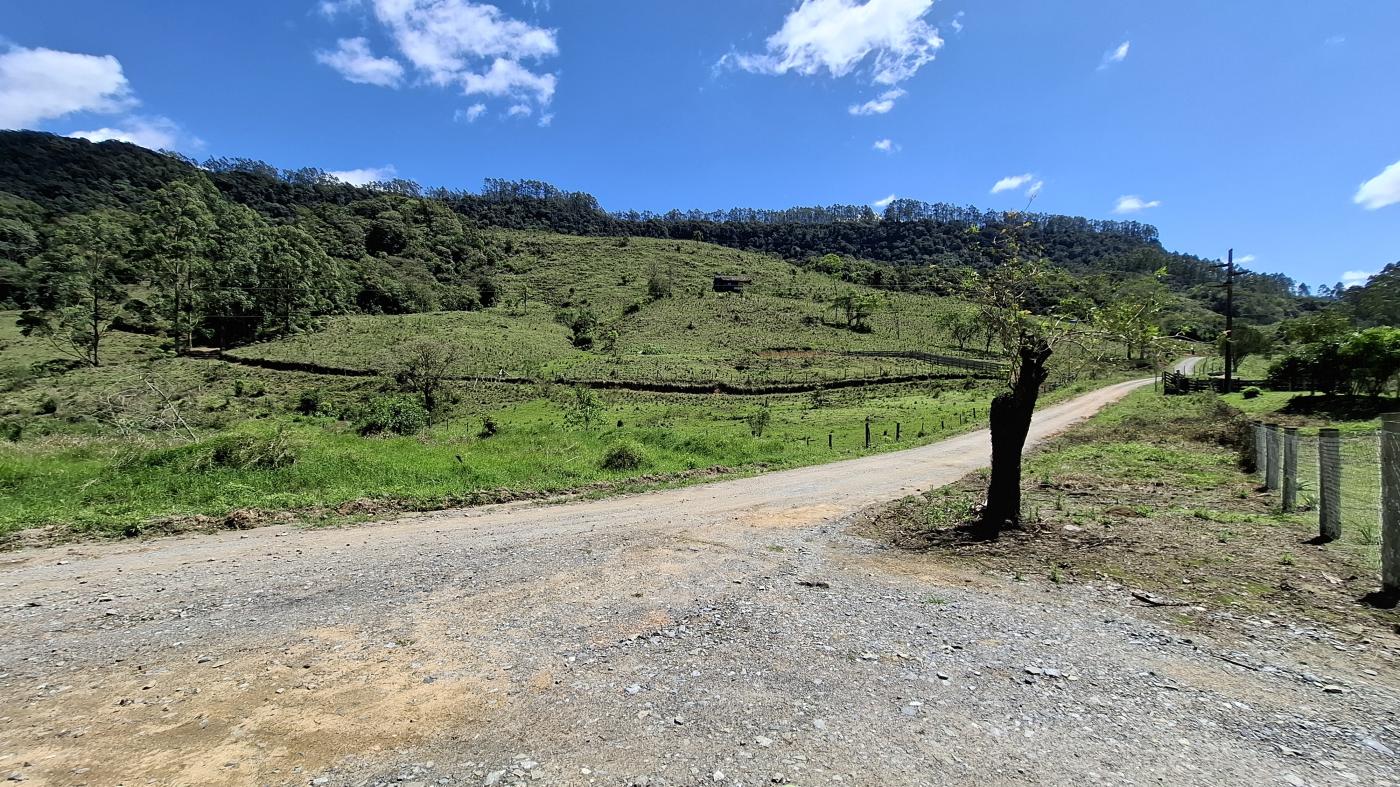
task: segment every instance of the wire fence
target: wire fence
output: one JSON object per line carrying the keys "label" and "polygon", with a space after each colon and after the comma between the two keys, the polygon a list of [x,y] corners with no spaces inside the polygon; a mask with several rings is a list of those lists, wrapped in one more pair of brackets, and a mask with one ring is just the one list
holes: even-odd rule
{"label": "wire fence", "polygon": [[1313,514],[1318,524],[1317,543],[1341,542],[1359,546],[1371,561],[1380,566],[1384,588],[1393,593],[1400,593],[1400,416],[1387,416],[1382,430],[1340,432],[1336,429],[1297,429],[1252,422],[1246,430],[1246,462],[1264,488],[1278,496],[1278,505],[1283,512]]}

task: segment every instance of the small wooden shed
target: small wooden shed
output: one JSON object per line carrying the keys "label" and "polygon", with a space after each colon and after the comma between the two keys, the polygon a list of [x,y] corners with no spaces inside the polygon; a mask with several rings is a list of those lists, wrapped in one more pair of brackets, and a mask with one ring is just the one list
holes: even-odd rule
{"label": "small wooden shed", "polygon": [[751,284],[753,280],[748,276],[742,276],[716,275],[713,280],[713,291],[718,293],[731,292],[742,293],[744,286]]}

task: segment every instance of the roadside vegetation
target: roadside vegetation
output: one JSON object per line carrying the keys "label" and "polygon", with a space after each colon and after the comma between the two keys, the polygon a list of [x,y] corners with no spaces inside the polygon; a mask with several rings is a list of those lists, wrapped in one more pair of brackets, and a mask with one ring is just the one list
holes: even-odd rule
{"label": "roadside vegetation", "polygon": [[1058,585],[1107,583],[1144,594],[1140,604],[1161,607],[1187,626],[1209,626],[1221,611],[1257,616],[1280,612],[1336,622],[1351,621],[1361,611],[1387,626],[1398,621],[1395,613],[1362,606],[1356,602],[1375,589],[1379,550],[1373,532],[1344,527],[1342,541],[1322,546],[1307,543],[1318,533],[1315,509],[1286,515],[1278,510],[1277,494],[1260,491],[1258,479],[1241,470],[1242,413],[1212,393],[1165,397],[1146,389],[1133,394],[1027,457],[1023,487],[1023,526],[992,542],[969,538],[966,524],[975,518],[986,478],[978,473],[957,484],[899,501],[859,524],[859,531],[908,549],[925,551],[1019,579]]}

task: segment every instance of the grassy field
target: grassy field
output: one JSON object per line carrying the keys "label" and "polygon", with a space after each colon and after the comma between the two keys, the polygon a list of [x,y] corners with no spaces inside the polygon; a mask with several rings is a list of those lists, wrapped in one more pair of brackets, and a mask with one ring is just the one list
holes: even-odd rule
{"label": "grassy field", "polygon": [[[459,375],[639,381],[722,382],[753,385],[928,373],[928,363],[905,359],[856,357],[856,352],[915,350],[981,357],[973,348],[958,350],[938,322],[943,313],[970,308],[957,300],[877,291],[802,270],[781,260],[696,242],[641,239],[590,238],[530,233],[501,233],[507,248],[514,250],[500,277],[502,303],[483,311],[382,317],[364,316],[333,318],[325,331],[241,348],[230,353],[236,358],[304,362],[376,372],[392,368],[396,349],[408,338],[435,338],[460,348]],[[868,320],[870,331],[852,331],[840,324],[830,298],[845,292],[877,296],[879,307]],[[592,352],[573,347],[568,329],[554,318],[560,310],[588,308],[600,321]],[[713,275],[741,273],[755,279],[742,296],[711,292]],[[648,282],[655,274],[669,283],[669,297],[649,297]]]}
{"label": "grassy field", "polygon": [[[724,466],[736,472],[803,465],[920,444],[964,430],[983,420],[992,389],[987,385],[941,384],[758,399],[602,392],[592,425],[569,424],[574,390],[533,391],[532,399],[506,402],[517,386],[483,387],[476,395],[476,413],[454,416],[413,437],[364,438],[342,420],[279,413],[268,394],[269,411],[193,441],[57,434],[0,446],[0,533],[53,523],[83,531],[118,532],[157,517],[221,516],[239,508],[290,509],[332,507],[362,498],[377,498],[404,508],[436,507],[474,499],[518,496],[580,488],[599,482]],[[619,443],[633,447],[641,460],[635,467],[608,468],[603,458]],[[872,447],[864,448],[865,419],[871,419]],[[755,435],[754,424],[767,414],[762,436]],[[486,418],[495,425],[495,434],[483,436]]]}
{"label": "grassy field", "polygon": [[1262,492],[1257,479],[1240,470],[1239,413],[1212,394],[1164,398],[1145,390],[1133,394],[1028,458],[1023,493],[1027,528],[990,543],[966,539],[959,530],[985,486],[985,476],[974,476],[952,486],[898,502],[862,527],[868,535],[970,561],[981,570],[1001,570],[1018,578],[1040,578],[1054,584],[1109,581],[1167,599],[1188,601],[1174,613],[1185,625],[1208,627],[1213,609],[1232,606],[1252,615],[1288,611],[1333,621],[1355,621],[1358,615],[1373,615],[1389,628],[1396,614],[1357,607],[1356,600],[1377,587],[1378,547],[1372,531],[1344,526],[1342,541],[1320,547],[1306,543],[1317,533],[1316,510],[1281,514],[1276,493]]}
{"label": "grassy field", "polygon": [[[0,317],[0,539],[41,527],[49,538],[165,531],[264,522],[278,511],[305,522],[560,493],[596,492],[810,464],[922,444],[980,425],[1000,381],[956,376],[923,382],[826,389],[776,396],[594,391],[555,382],[573,380],[684,383],[723,381],[763,385],[935,372],[920,360],[862,358],[858,352],[902,350],[950,352],[937,318],[968,306],[956,300],[884,293],[865,333],[835,326],[827,300],[833,293],[862,290],[770,258],[697,243],[502,233],[511,254],[501,278],[503,302],[485,311],[334,318],[320,331],[235,350],[233,356],[363,370],[356,376],[273,369],[213,358],[175,357],[154,337],[112,333],[99,369],[63,362],[51,345],[19,334],[13,312]],[[376,407],[406,396],[392,375],[408,342],[433,337],[460,351],[456,381],[430,424],[405,436],[366,434]],[[1044,404],[1108,383],[1149,373],[1061,358]],[[577,349],[555,311],[582,306],[594,310],[611,339],[606,347]],[[755,283],[743,296],[713,294],[709,284],[716,273],[749,274]],[[670,282],[670,297],[647,298],[647,279],[656,274]],[[499,375],[531,382],[492,382]]]}

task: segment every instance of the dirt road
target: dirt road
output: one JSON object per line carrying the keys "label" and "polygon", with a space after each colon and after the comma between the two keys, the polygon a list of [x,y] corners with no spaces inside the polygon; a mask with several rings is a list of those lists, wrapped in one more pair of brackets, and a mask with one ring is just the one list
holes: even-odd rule
{"label": "dirt road", "polygon": [[[1304,664],[1263,637],[1245,645],[1192,641],[1133,611],[1127,590],[1110,586],[1066,589],[944,569],[933,558],[896,552],[846,534],[844,517],[870,504],[955,480],[987,461],[987,435],[981,431],[913,450],[695,487],[556,506],[513,505],[425,515],[355,528],[284,532],[272,529],[120,545],[94,545],[13,553],[0,558],[0,775],[33,784],[309,784],[318,785],[647,784],[1390,783],[1396,780],[1400,698],[1392,676],[1366,674],[1367,646],[1318,640],[1317,659]],[[1044,439],[1136,388],[1141,382],[1110,387],[1038,413],[1031,439]]]}

